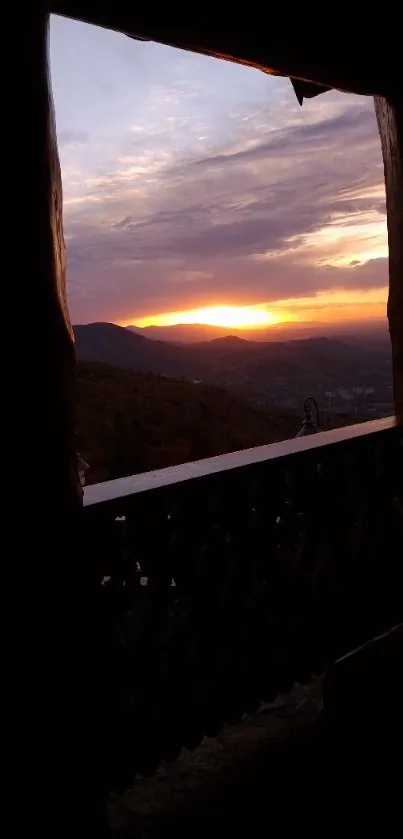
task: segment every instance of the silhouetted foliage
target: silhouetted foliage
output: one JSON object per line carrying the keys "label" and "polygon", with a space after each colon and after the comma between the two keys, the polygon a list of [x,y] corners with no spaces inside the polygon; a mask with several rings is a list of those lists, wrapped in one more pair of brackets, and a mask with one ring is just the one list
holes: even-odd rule
{"label": "silhouetted foliage", "polygon": [[273,442],[295,435],[299,419],[291,412],[280,409],[261,410],[216,387],[165,378],[157,375],[132,372],[93,362],[78,362],[76,419],[77,439],[80,453],[91,465],[86,481],[93,483]]}

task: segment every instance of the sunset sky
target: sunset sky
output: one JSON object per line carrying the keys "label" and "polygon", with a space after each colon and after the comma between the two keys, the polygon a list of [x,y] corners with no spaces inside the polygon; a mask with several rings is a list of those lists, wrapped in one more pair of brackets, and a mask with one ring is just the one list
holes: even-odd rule
{"label": "sunset sky", "polygon": [[266,326],[283,322],[359,320],[385,316],[387,289],[387,242],[383,174],[379,138],[371,99],[332,92],[298,105],[289,80],[271,77],[252,69],[148,43],[137,42],[115,33],[53,16],[51,23],[51,65],[64,193],[64,219],[68,261],[68,292],[72,322],[111,321],[122,324],[214,323],[225,326]]}

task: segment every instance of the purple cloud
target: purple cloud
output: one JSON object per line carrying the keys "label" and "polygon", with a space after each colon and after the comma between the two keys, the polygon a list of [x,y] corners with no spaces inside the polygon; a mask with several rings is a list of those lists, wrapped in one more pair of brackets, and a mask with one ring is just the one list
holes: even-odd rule
{"label": "purple cloud", "polygon": [[[298,108],[287,80],[269,79],[246,68],[228,67],[217,61],[186,55],[161,47],[123,43],[113,35],[113,51],[102,60],[113,63],[115,85],[133,56],[148,72],[120,94],[119,107],[104,92],[104,70],[98,90],[93,79],[86,108],[80,103],[81,124],[71,120],[72,108],[65,108],[66,91],[55,91],[64,184],[69,299],[74,321],[118,319],[221,302],[255,303],[311,294],[335,287],[370,289],[387,285],[387,263],[382,248],[386,241],[381,153],[372,100],[331,92]],[[136,115],[131,112],[131,96],[141,97]],[[156,84],[156,62],[160,61],[160,84]],[[91,32],[91,49],[97,50],[96,36]],[[153,50],[152,70],[146,56]],[[102,48],[108,42],[102,33]]]}

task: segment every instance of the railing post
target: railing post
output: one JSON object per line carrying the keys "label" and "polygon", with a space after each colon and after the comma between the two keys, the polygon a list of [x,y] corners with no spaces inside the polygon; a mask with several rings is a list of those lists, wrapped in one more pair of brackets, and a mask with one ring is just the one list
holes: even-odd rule
{"label": "railing post", "polygon": [[388,315],[392,349],[395,404],[395,410],[400,422],[403,422],[403,102],[401,96],[388,100],[381,97],[375,97],[375,108],[381,140],[384,165],[386,196],[389,252],[389,284]]}

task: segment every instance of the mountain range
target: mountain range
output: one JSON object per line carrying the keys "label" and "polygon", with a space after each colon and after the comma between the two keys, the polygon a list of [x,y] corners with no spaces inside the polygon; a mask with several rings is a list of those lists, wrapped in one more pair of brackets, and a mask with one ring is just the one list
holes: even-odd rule
{"label": "mountain range", "polygon": [[292,393],[316,393],[355,383],[368,387],[380,376],[385,376],[385,365],[390,365],[390,351],[387,339],[382,337],[357,339],[316,337],[299,340],[275,342],[252,341],[229,335],[211,340],[186,345],[151,339],[129,329],[108,322],[74,326],[77,356],[79,360],[100,362],[124,369],[158,374],[166,377],[200,381],[242,393],[252,398],[275,395],[277,391]]}
{"label": "mountain range", "polygon": [[[130,325],[125,328],[146,337],[171,343],[198,343],[228,336],[228,327],[219,327],[206,324],[176,324],[167,326],[160,326],[152,325],[145,327]],[[324,328],[323,323],[313,322],[299,323],[293,322],[280,324],[258,329],[246,328],[231,330],[232,334],[249,341],[258,342],[282,342],[323,336]],[[341,323],[327,324],[326,333],[328,337],[346,338],[350,339],[358,334],[362,337],[372,335],[387,337],[387,324],[385,319],[373,319],[359,325],[352,323]]]}

